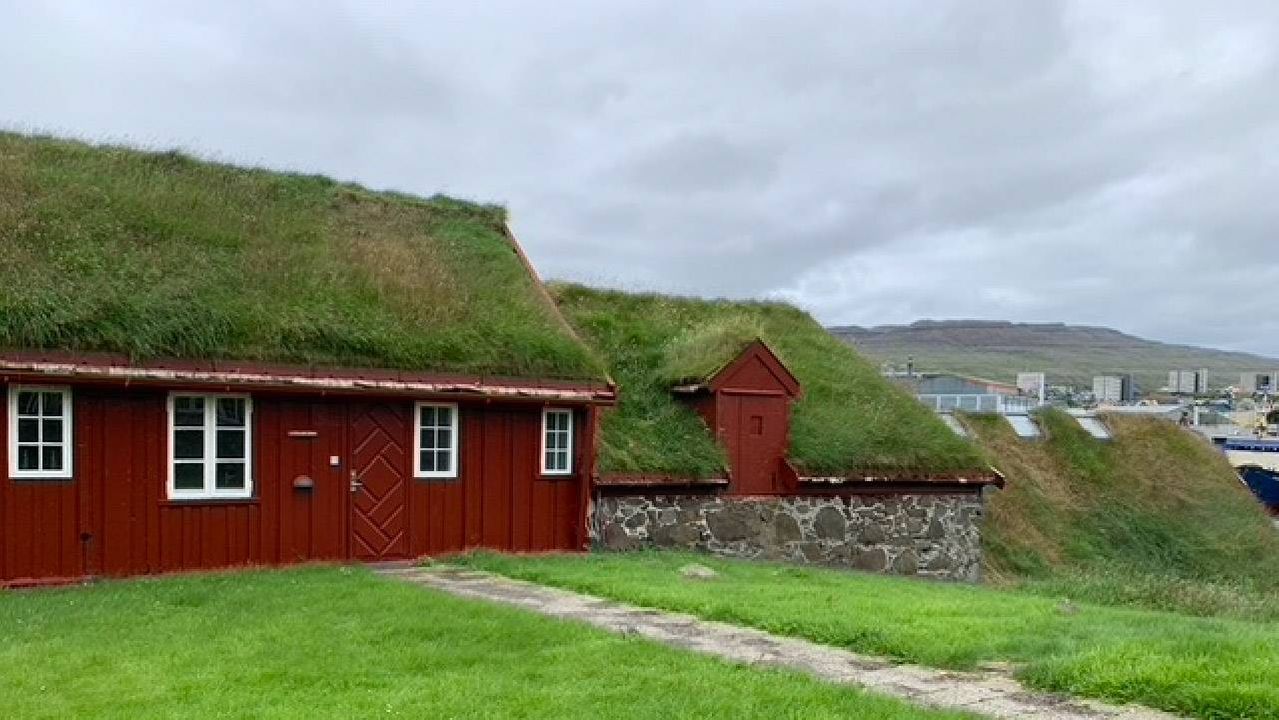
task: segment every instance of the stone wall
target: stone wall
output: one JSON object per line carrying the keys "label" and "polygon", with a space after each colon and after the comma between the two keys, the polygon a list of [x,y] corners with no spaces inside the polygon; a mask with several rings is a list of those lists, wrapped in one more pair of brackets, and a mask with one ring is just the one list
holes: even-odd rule
{"label": "stone wall", "polygon": [[981,577],[980,523],[983,504],[979,493],[827,496],[796,496],[743,498],[687,495],[597,497],[591,519],[591,535],[597,549],[621,551],[648,548],[694,549],[727,556],[829,565],[870,571],[977,582]]}

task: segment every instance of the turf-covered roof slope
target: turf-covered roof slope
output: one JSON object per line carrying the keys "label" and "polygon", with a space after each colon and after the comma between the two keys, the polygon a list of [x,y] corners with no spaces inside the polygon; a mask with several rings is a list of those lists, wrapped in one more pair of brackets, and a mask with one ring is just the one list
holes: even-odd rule
{"label": "turf-covered roof slope", "polygon": [[479,375],[605,381],[603,366],[566,325],[507,231],[503,209],[439,197],[427,199],[372,191],[320,177],[247,169],[200,161],[175,152],[156,153],[0,132],[0,349],[124,353],[135,361],[158,359],[238,360]]}
{"label": "turf-covered roof slope", "polygon": [[939,473],[987,470],[988,464],[976,446],[957,436],[920,403],[881,377],[877,369],[830,335],[805,312],[786,304],[692,299],[649,294],[631,294],[567,284],[552,284],[550,288],[562,311],[583,338],[604,358],[619,388],[619,406],[603,415],[599,462],[601,472],[657,474],[684,477],[708,477],[723,473],[727,458],[701,419],[671,394],[672,385],[706,379],[731,360],[747,344],[757,338],[765,342],[800,381],[803,394],[793,408],[790,460],[804,473],[839,474],[870,470]]}

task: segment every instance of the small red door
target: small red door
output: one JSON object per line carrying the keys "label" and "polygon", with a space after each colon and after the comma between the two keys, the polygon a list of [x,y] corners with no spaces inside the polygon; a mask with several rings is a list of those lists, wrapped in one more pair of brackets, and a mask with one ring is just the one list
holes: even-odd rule
{"label": "small red door", "polygon": [[733,492],[737,494],[769,494],[781,491],[779,475],[787,447],[788,402],[784,396],[726,394],[728,443],[732,475]]}
{"label": "small red door", "polygon": [[408,557],[407,510],[409,484],[407,440],[410,415],[409,408],[402,404],[351,404],[350,414],[351,442],[349,473],[351,500],[351,555],[358,560],[374,561]]}

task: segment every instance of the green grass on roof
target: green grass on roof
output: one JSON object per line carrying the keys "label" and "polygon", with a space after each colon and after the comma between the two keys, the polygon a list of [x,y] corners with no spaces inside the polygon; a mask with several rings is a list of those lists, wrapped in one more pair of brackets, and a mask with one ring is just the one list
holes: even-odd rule
{"label": "green grass on roof", "polygon": [[740,355],[742,351],[754,341],[762,337],[763,329],[758,319],[749,313],[725,315],[692,327],[678,336],[673,338],[665,345],[663,361],[658,370],[658,378],[669,386],[690,383],[700,383],[708,381]]}
{"label": "green grass on roof", "polygon": [[320,177],[246,169],[196,160],[176,152],[157,153],[0,132],[0,328],[0,348],[122,352],[137,360],[158,358],[231,359],[535,377],[603,379],[602,366],[564,325],[504,233],[504,210],[441,197],[426,199],[372,191]]}
{"label": "green grass on roof", "polygon": [[[965,416],[964,422],[1007,477],[1009,485],[991,497],[983,537],[991,577],[1028,577],[1049,579],[1081,571],[1114,575],[1118,594],[1150,604],[1154,601],[1174,603],[1175,597],[1138,597],[1142,587],[1157,587],[1166,594],[1168,584],[1149,585],[1138,580],[1144,576],[1241,585],[1272,594],[1279,592],[1279,533],[1220,451],[1197,435],[1164,420],[1111,414],[1103,417],[1114,436],[1111,442],[1095,440],[1064,412],[1052,410],[1039,415],[1046,437],[1037,443],[1018,439],[1004,420],[996,416]],[[1222,597],[1200,597],[1200,605],[1224,604]]]}
{"label": "green grass on roof", "polygon": [[803,385],[803,396],[793,409],[791,456],[807,473],[835,473],[866,469],[941,472],[984,468],[988,465],[975,446],[953,434],[925,407],[881,377],[877,370],[799,309],[780,303],[713,301],[645,294],[640,295],[559,284],[550,287],[562,310],[581,335],[605,358],[622,394],[618,408],[605,414],[602,424],[600,471],[656,473],[704,477],[724,472],[725,456],[700,418],[671,395],[671,382],[703,377],[729,361],[743,345],[758,336],[774,350]]}

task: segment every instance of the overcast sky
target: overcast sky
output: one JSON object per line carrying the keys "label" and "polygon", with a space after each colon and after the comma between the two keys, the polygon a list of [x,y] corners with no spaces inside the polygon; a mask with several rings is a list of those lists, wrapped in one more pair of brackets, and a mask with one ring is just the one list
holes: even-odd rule
{"label": "overcast sky", "polygon": [[515,231],[545,277],[702,295],[784,296],[830,324],[878,324],[953,317],[1101,324],[1164,340],[1279,353],[1279,3],[1069,2],[730,2],[292,3],[46,3],[0,0],[0,125],[185,150],[226,160],[318,172],[380,188],[449,194],[506,204]]}

